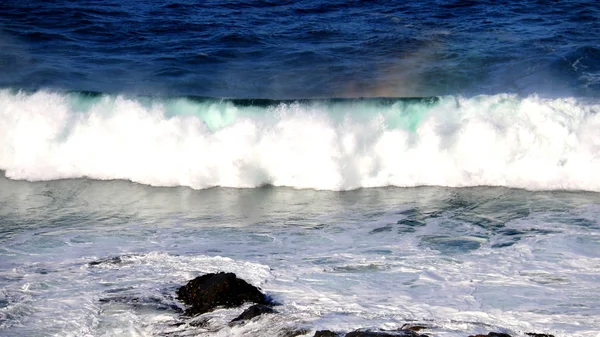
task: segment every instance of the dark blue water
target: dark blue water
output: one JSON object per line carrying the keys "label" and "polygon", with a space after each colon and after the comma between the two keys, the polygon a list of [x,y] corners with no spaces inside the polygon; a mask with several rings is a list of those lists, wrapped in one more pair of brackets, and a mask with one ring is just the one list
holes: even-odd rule
{"label": "dark blue water", "polygon": [[34,90],[45,88],[65,90],[180,96],[297,98],[305,97],[471,95],[506,93],[597,97],[600,92],[600,4],[596,1],[327,1],[154,1],[111,0],[99,2],[77,1],[25,1],[5,0],[0,3],[0,87]]}

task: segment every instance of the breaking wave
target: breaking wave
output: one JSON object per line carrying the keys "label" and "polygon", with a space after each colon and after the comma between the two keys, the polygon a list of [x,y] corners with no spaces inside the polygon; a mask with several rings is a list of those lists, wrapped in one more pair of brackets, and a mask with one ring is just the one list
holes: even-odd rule
{"label": "breaking wave", "polygon": [[545,190],[558,189],[600,191],[600,142],[600,104],[571,98],[550,99],[534,96],[522,97],[510,94],[470,97],[451,96],[428,98],[323,99],[306,100],[222,99],[191,97],[170,98],[42,91],[28,92],[0,89],[0,168],[8,178],[35,181],[85,177],[93,179],[123,179],[156,186],[188,186],[197,190],[217,186],[250,188],[268,185],[331,190],[346,190],[366,187],[435,185],[457,187],[486,185]]}

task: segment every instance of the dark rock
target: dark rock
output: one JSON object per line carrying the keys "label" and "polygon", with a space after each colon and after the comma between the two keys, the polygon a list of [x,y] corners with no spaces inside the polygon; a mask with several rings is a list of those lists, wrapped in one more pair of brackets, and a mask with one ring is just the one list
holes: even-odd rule
{"label": "dark rock", "polygon": [[192,321],[189,322],[189,325],[193,327],[208,328],[210,325],[211,318],[200,318],[200,319],[196,319]]}
{"label": "dark rock", "polygon": [[423,330],[428,328],[427,326],[421,325],[414,325],[406,323],[399,329],[401,330],[405,330],[418,331]]}
{"label": "dark rock", "polygon": [[309,332],[309,330],[305,329],[287,328],[289,329],[284,329],[281,333],[280,337],[294,337],[305,334]]}
{"label": "dark rock", "polygon": [[550,334],[546,334],[534,333],[528,332],[530,333],[526,333],[526,335],[534,337],[554,337],[554,336]]}
{"label": "dark rock", "polygon": [[110,265],[114,266],[125,265],[129,265],[134,263],[133,259],[130,258],[134,257],[139,255],[133,254],[124,254],[126,255],[117,256],[98,260],[89,262],[88,265],[91,266]]}
{"label": "dark rock", "polygon": [[123,295],[125,296],[116,296],[101,298],[99,300],[100,303],[120,303],[128,305],[137,310],[145,309],[149,309],[157,311],[170,311],[178,313],[183,313],[183,310],[176,304],[171,302],[166,299],[157,297],[147,297],[129,296]]}
{"label": "dark rock", "polygon": [[340,336],[336,333],[329,330],[318,330],[320,331],[316,331],[313,337],[337,337]]}
{"label": "dark rock", "polygon": [[424,222],[418,220],[410,219],[405,219],[398,221],[397,224],[406,226],[411,227],[422,227],[426,225]]}
{"label": "dark rock", "polygon": [[478,334],[479,335],[469,336],[470,337],[512,337],[508,334],[505,333],[491,332],[486,335]]}
{"label": "dark rock", "polygon": [[384,232],[390,232],[392,229],[392,227],[388,225],[389,226],[379,227],[381,228],[376,228],[371,231],[370,230],[370,234],[372,234]]}
{"label": "dark rock", "polygon": [[95,266],[103,264],[112,264],[114,265],[122,263],[122,261],[121,257],[117,256],[115,257],[109,258],[95,261],[89,262],[88,265],[93,266]]}
{"label": "dark rock", "polygon": [[191,307],[185,310],[185,314],[190,316],[202,314],[213,310],[217,307],[221,306],[229,308],[239,306],[246,302],[251,302],[259,304],[268,305],[270,300],[259,290],[242,279],[238,279],[234,273],[225,273],[221,272],[202,275],[190,281],[184,286],[176,290],[177,298]]}
{"label": "dark rock", "polygon": [[270,313],[276,313],[276,311],[270,307],[262,304],[255,304],[250,307],[242,312],[238,317],[234,318],[231,322],[241,321],[244,320],[248,320],[260,315]]}
{"label": "dark rock", "polygon": [[346,334],[346,337],[429,337],[426,335],[422,335],[415,332],[416,331],[408,330],[386,331],[366,331],[356,330]]}

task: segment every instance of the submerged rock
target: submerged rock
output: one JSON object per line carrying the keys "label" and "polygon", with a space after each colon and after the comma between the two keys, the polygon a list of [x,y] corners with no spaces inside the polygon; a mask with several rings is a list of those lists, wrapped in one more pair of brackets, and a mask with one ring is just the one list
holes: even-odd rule
{"label": "submerged rock", "polygon": [[[178,300],[189,306],[184,313],[189,316],[196,316],[213,310],[218,307],[232,308],[240,306],[247,302],[256,303],[243,311],[238,317],[230,321],[230,325],[249,320],[260,315],[278,313],[271,308],[273,304],[270,299],[256,287],[239,278],[233,273],[221,272],[206,274],[195,278],[176,290]],[[327,330],[316,331],[313,337],[429,337],[428,335],[417,333],[421,330],[430,328],[423,325],[406,324],[397,330],[378,330],[360,329],[346,333]],[[291,327],[278,332],[279,337],[292,337],[307,334],[310,330]],[[469,337],[512,337],[508,334],[499,332],[490,332],[486,335],[480,334],[468,336]],[[119,257],[105,260],[95,261],[89,265],[105,264],[114,264],[121,263]],[[554,335],[534,333],[525,333],[532,337],[554,337]],[[201,320],[200,324],[189,323],[190,327],[205,326],[207,322]],[[120,298],[101,299],[101,301],[116,301]],[[167,308],[176,311],[177,307],[167,306]]]}
{"label": "submerged rock", "polygon": [[404,324],[400,329],[394,330],[380,330],[358,329],[354,331],[346,333],[347,334],[335,332],[328,330],[322,330],[316,331],[313,337],[343,337],[341,336],[350,337],[428,337],[428,335],[420,334],[416,332],[428,328],[428,327],[422,325],[418,325]]}
{"label": "submerged rock", "polygon": [[143,296],[130,296],[124,295],[122,296],[115,296],[100,298],[98,302],[105,304],[115,303],[119,303],[131,306],[134,309],[140,310],[143,309],[149,309],[157,311],[170,311],[178,313],[183,313],[183,311],[177,304],[173,303],[167,299],[158,297],[150,296],[147,297]]}
{"label": "submerged rock", "polygon": [[88,265],[91,266],[96,266],[100,265],[105,264],[115,265],[120,264],[123,262],[121,257],[120,256],[116,256],[116,257],[109,258],[93,261],[89,262]]}
{"label": "submerged rock", "polygon": [[87,266],[108,266],[112,267],[125,265],[129,265],[135,263],[136,258],[141,256],[137,254],[123,254],[125,255],[111,257],[93,261],[89,262]]}
{"label": "submerged rock", "polygon": [[288,328],[283,330],[281,335],[278,337],[295,337],[301,335],[303,335],[309,332],[309,330],[300,328],[301,329],[293,328]]}
{"label": "submerged rock", "polygon": [[202,314],[211,311],[220,306],[229,308],[239,306],[246,302],[249,302],[266,305],[271,304],[266,295],[262,293],[259,289],[238,278],[234,273],[225,273],[221,272],[202,275],[190,281],[184,286],[176,290],[177,298],[185,304],[191,306],[185,310],[185,314],[190,316]]}
{"label": "submerged rock", "polygon": [[427,329],[430,327],[423,325],[415,325],[407,323],[400,328],[400,330],[402,330],[421,331],[422,330]]}
{"label": "submerged rock", "polygon": [[345,335],[347,337],[428,337],[428,335],[423,335],[411,330],[404,330],[400,330],[392,331],[368,331],[370,330],[365,331],[357,330],[350,332]]}
{"label": "submerged rock", "polygon": [[266,305],[260,304],[255,304],[250,307],[242,312],[240,315],[232,320],[231,323],[241,321],[248,320],[260,315],[270,313],[276,313],[277,311]]}

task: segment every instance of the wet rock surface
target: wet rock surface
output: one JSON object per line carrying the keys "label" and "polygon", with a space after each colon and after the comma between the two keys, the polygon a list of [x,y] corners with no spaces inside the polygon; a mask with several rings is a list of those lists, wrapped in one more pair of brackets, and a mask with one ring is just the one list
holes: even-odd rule
{"label": "wet rock surface", "polygon": [[276,311],[269,306],[261,304],[256,304],[243,311],[238,317],[234,318],[231,322],[238,322],[247,320],[251,319],[260,315],[267,314],[275,313],[278,311]]}
{"label": "wet rock surface", "polygon": [[468,337],[511,337],[509,334],[496,332],[491,332],[486,335],[479,334],[477,335],[472,335]]}
{"label": "wet rock surface", "polygon": [[146,296],[148,297],[136,296],[129,296],[125,295],[123,296],[116,296],[100,298],[99,302],[103,304],[115,303],[119,303],[123,304],[128,305],[138,310],[145,309],[149,309],[157,311],[170,311],[178,313],[183,313],[183,310],[176,304],[171,302],[164,298],[158,297]]}
{"label": "wet rock surface", "polygon": [[329,330],[320,330],[315,332],[314,337],[338,337],[341,335]]}
{"label": "wet rock surface", "polygon": [[[185,311],[186,316],[197,316],[212,311],[218,307],[231,308],[237,307],[249,302],[256,303],[249,307],[238,316],[230,321],[229,325],[244,324],[255,317],[267,314],[277,314],[278,312],[272,308],[273,303],[270,298],[257,288],[238,278],[235,274],[221,272],[202,275],[190,281],[185,285],[177,289],[177,298],[189,307]],[[407,324],[396,330],[359,329],[349,332],[343,332],[327,330],[319,330],[314,333],[314,337],[429,337],[434,335],[423,334],[419,331],[430,329],[427,325]],[[290,337],[309,334],[310,330],[305,328],[288,327],[278,332],[279,337]],[[501,332],[489,332],[488,334],[464,335],[470,337],[512,337],[511,335]],[[190,327],[208,327],[207,319],[188,323]],[[549,334],[527,332],[526,336],[537,337],[555,337]],[[101,260],[100,263],[118,263],[121,262],[113,259]],[[112,298],[103,300],[114,301],[119,299]],[[220,330],[218,326],[213,332]]]}
{"label": "wet rock surface", "polygon": [[411,330],[399,329],[401,330],[389,331],[383,331],[357,330],[347,333],[344,337],[430,337],[427,335],[423,335]]}
{"label": "wet rock surface", "polygon": [[306,329],[302,329],[288,328],[289,329],[284,329],[280,337],[295,337],[301,335],[307,334],[310,331]]}
{"label": "wet rock surface", "polygon": [[91,266],[106,265],[104,264],[113,265],[117,265],[122,263],[123,261],[121,257],[120,256],[116,256],[116,257],[109,258],[93,261],[89,262],[88,265]]}
{"label": "wet rock surface", "polygon": [[243,280],[238,278],[234,273],[225,273],[221,272],[202,275],[190,281],[185,285],[176,290],[177,298],[190,307],[185,310],[185,314],[191,316],[202,314],[213,310],[218,307],[224,307],[228,308],[240,306],[247,302],[265,305],[271,304],[269,300],[259,289]]}

